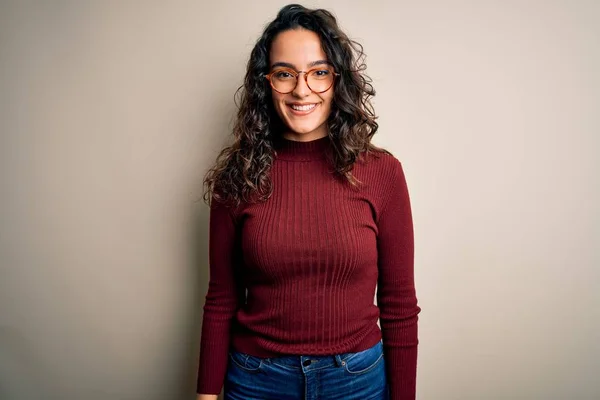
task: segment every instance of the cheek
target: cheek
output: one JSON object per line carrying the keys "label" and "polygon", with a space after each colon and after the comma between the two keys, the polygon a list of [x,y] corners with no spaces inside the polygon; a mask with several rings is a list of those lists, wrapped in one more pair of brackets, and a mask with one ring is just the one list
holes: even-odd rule
{"label": "cheek", "polygon": [[332,102],[334,95],[334,91],[330,89],[328,92],[322,94],[321,97],[326,104],[330,105]]}
{"label": "cheek", "polygon": [[323,104],[328,111],[331,109],[332,105],[333,98],[333,94],[327,93],[327,96],[322,96]]}
{"label": "cheek", "polygon": [[272,95],[272,99],[275,110],[281,115],[281,114],[284,110],[285,105],[284,102],[284,96],[279,93],[273,91]]}

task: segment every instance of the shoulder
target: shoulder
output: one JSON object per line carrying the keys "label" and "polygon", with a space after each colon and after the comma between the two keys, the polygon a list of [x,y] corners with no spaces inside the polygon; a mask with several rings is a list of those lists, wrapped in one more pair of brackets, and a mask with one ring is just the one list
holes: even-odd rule
{"label": "shoulder", "polygon": [[364,153],[356,163],[353,172],[356,178],[362,182],[362,192],[371,202],[375,212],[377,221],[392,199],[404,202],[408,197],[408,190],[404,173],[402,162],[390,152],[386,150],[374,150],[367,153]]}
{"label": "shoulder", "polygon": [[362,154],[355,164],[356,173],[361,176],[364,176],[367,181],[366,184],[370,183],[377,186],[381,189],[388,189],[396,183],[400,179],[404,179],[403,167],[401,161],[389,151],[385,149],[379,148]]}
{"label": "shoulder", "polygon": [[243,206],[243,201],[238,201],[218,188],[215,188],[210,197],[209,207],[210,211],[211,219],[219,219],[220,221],[227,220],[236,221]]}

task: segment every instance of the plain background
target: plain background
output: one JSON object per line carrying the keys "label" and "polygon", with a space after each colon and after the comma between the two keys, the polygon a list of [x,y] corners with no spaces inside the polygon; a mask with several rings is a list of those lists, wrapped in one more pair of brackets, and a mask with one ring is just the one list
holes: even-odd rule
{"label": "plain background", "polygon": [[[286,2],[278,1],[57,1],[2,1],[0,8],[0,398],[5,399],[174,400],[193,399],[203,301],[207,285],[207,206],[193,201],[201,192],[201,179],[228,138],[234,112],[233,93],[241,83],[250,50],[265,25]],[[600,399],[600,252],[600,160],[600,1],[521,0],[341,1],[304,2],[332,10],[350,36],[364,44],[370,76],[377,92],[374,102],[381,126],[374,142],[391,150],[404,164],[413,204],[416,240],[416,285],[421,308],[418,389],[419,400],[498,399]]]}

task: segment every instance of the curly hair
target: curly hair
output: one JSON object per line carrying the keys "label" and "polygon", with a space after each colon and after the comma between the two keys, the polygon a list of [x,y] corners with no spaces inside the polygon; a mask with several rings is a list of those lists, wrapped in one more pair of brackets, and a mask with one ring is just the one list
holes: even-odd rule
{"label": "curly hair", "polygon": [[208,171],[204,179],[204,201],[209,204],[213,200],[238,205],[242,202],[262,202],[269,198],[273,190],[269,172],[277,154],[275,142],[284,127],[274,108],[270,87],[264,76],[269,70],[269,53],[272,42],[280,32],[295,29],[307,29],[318,34],[324,51],[341,79],[335,81],[331,111],[327,121],[328,133],[333,149],[329,159],[334,175],[348,182],[355,189],[360,182],[352,175],[352,167],[362,153],[377,152],[388,152],[371,144],[371,139],[378,129],[375,112],[369,100],[376,94],[370,79],[365,73],[366,63],[362,45],[348,37],[340,28],[333,14],[325,9],[309,9],[297,4],[290,4],[281,9],[274,20],[268,24],[251,52],[243,85],[236,90],[235,99],[238,111],[233,130],[234,143],[223,149],[217,157],[216,165]]}

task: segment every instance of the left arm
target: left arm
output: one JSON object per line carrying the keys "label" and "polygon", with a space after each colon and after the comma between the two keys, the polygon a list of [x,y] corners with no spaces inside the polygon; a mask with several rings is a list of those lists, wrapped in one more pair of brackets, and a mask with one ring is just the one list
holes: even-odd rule
{"label": "left arm", "polygon": [[394,158],[394,166],[391,170],[391,183],[378,219],[378,261],[379,275],[377,296],[383,340],[386,369],[390,391],[391,400],[414,400],[416,396],[416,380],[418,333],[417,324],[420,308],[417,304],[414,276],[414,239],[412,215],[408,190],[403,170],[399,161]]}

